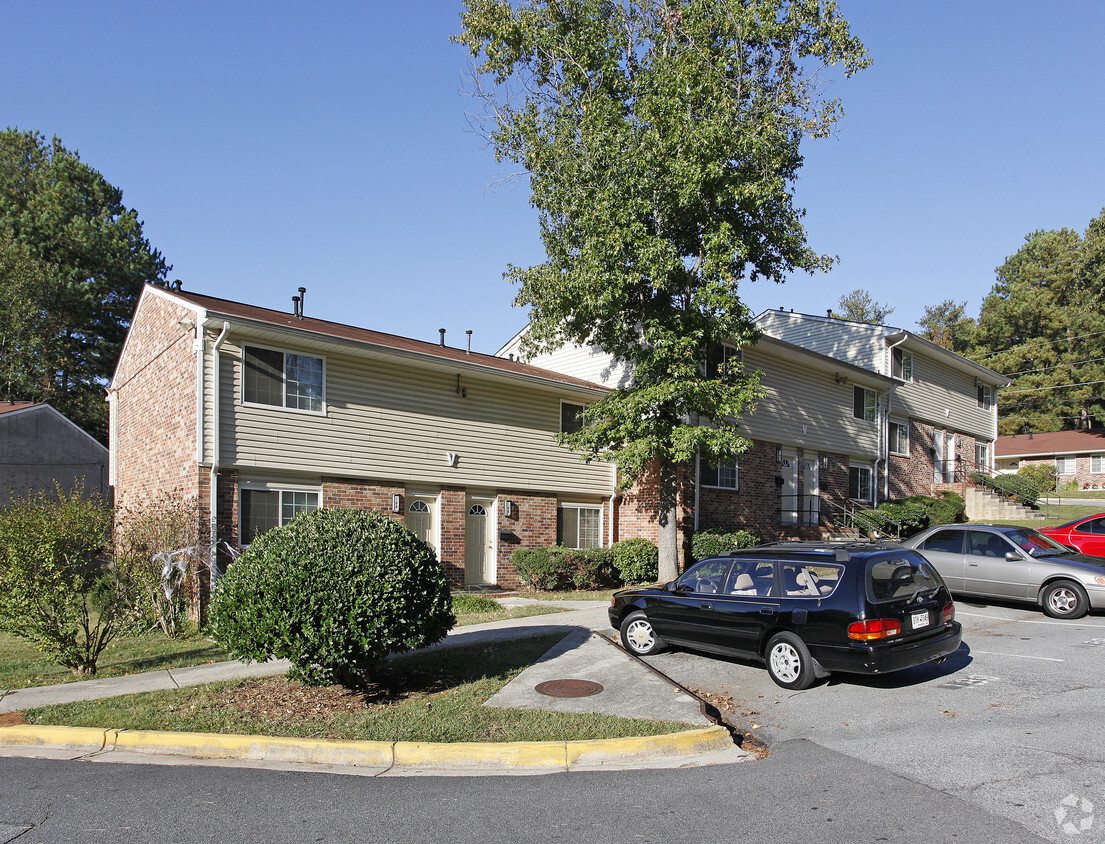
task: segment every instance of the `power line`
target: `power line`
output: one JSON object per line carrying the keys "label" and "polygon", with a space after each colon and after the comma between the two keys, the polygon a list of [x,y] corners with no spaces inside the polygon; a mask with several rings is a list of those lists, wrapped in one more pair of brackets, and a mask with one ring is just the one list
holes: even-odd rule
{"label": "power line", "polygon": [[1071,367],[1089,363],[1104,361],[1105,357],[1098,357],[1100,358],[1088,359],[1069,363],[1065,363],[1033,370],[1028,370],[1011,373],[1001,373],[1010,378],[1020,375],[1037,373],[1060,369],[1066,367]]}
{"label": "power line", "polygon": [[1032,388],[1021,390],[1011,391],[1007,390],[1002,392],[1002,395],[1010,395],[1041,391],[1047,390],[1060,389],[1105,383],[1105,380],[1097,380],[1063,385],[1056,385],[1045,387]]}
{"label": "power line", "polygon": [[1103,330],[1067,338],[1061,338],[1054,340],[1020,344],[1001,351],[972,356],[971,359],[976,361],[990,357],[1007,353],[1014,350],[1039,346],[1053,345],[1057,343],[1068,342],[1098,335],[1105,334],[1105,330]]}

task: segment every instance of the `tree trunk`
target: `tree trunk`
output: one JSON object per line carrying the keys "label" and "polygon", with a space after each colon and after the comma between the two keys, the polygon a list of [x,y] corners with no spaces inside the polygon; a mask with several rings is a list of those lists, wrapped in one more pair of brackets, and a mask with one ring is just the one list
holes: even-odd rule
{"label": "tree trunk", "polygon": [[667,461],[662,461],[659,470],[659,488],[658,517],[659,531],[658,544],[659,580],[665,582],[675,580],[678,575],[678,557],[679,543],[678,520],[678,496],[677,467]]}

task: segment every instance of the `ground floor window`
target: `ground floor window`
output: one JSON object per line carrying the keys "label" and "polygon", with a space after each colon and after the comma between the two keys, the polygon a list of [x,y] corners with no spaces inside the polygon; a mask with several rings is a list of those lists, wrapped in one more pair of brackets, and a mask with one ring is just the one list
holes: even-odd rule
{"label": "ground floor window", "polygon": [[872,491],[872,471],[870,467],[862,466],[850,466],[849,471],[849,488],[848,497],[856,500],[869,502],[873,500]]}
{"label": "ground floor window", "polygon": [[891,420],[889,423],[888,435],[889,433],[889,452],[909,456],[909,432],[908,423],[899,421]]}
{"label": "ground floor window", "polygon": [[588,548],[601,546],[601,509],[597,506],[573,505],[561,505],[558,509],[557,532],[557,541],[559,545],[571,548]]}
{"label": "ground floor window", "polygon": [[1076,457],[1072,455],[1070,456],[1057,456],[1055,460],[1057,469],[1057,474],[1062,475],[1075,475],[1077,470]]}
{"label": "ground floor window", "polygon": [[700,480],[703,487],[715,487],[734,490],[738,489],[739,470],[735,458],[731,458],[714,465],[703,461],[700,468]]}
{"label": "ground floor window", "polygon": [[266,531],[290,522],[298,513],[318,510],[319,496],[317,492],[247,488],[241,490],[240,513],[240,544],[247,545],[253,541],[254,537]]}

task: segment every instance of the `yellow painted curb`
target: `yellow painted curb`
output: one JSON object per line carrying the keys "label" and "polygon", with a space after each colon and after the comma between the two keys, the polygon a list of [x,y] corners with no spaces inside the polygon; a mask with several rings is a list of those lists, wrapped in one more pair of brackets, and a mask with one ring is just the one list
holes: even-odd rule
{"label": "yellow painted curb", "polygon": [[217,758],[377,767],[391,767],[393,756],[391,742],[366,741],[340,741],[320,739],[218,734],[119,730],[113,749],[137,752],[158,753],[206,758]]}
{"label": "yellow painted curb", "polygon": [[89,753],[101,751],[114,731],[101,728],[94,728],[59,726],[14,725],[0,728],[0,746],[44,747]]}
{"label": "yellow painted curb", "polygon": [[0,728],[0,746],[57,748],[88,753],[114,750],[205,758],[320,764],[382,768],[471,766],[549,768],[568,769],[574,766],[651,757],[672,757],[725,749],[733,746],[727,729],[717,726],[658,736],[595,740],[485,743],[453,743],[346,741],[319,739],[47,726],[21,725]]}

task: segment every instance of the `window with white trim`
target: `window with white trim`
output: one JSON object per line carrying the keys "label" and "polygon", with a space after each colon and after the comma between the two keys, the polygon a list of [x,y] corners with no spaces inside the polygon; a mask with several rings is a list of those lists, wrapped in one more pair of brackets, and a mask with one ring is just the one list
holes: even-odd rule
{"label": "window with white trim", "polygon": [[989,469],[990,463],[990,448],[989,443],[976,442],[975,447],[975,458],[976,470],[981,471],[985,471]]}
{"label": "window with white trim", "polygon": [[736,376],[736,368],[742,361],[742,353],[740,349],[726,343],[718,343],[711,346],[707,351],[705,371],[706,377],[711,379],[720,378],[731,379]]}
{"label": "window with white trim", "polygon": [[993,387],[989,385],[981,384],[977,388],[977,404],[979,408],[986,410],[992,409],[994,404],[994,394]]}
{"label": "window with white trim", "polygon": [[571,403],[562,401],[561,406],[560,433],[575,433],[580,431],[583,427],[582,413],[584,408],[582,404]]}
{"label": "window with white trim", "polygon": [[1090,457],[1091,463],[1091,472],[1096,474],[1101,473],[1105,473],[1105,454],[1095,454]]}
{"label": "window with white trim", "polygon": [[563,504],[558,507],[557,532],[557,541],[560,546],[571,548],[588,548],[601,546],[601,508],[597,506]]}
{"label": "window with white trim", "polygon": [[876,393],[872,390],[856,385],[858,386],[854,386],[853,407],[853,412],[854,418],[861,419],[870,422],[876,422]]}
{"label": "window with white trim", "polygon": [[872,469],[868,466],[849,466],[849,488],[848,497],[855,500],[869,502],[873,500],[872,491]]}
{"label": "window with white trim", "polygon": [[913,360],[911,352],[896,347],[891,350],[892,354],[892,373],[893,377],[909,382],[913,381]]}
{"label": "window with white trim", "polygon": [[256,404],[302,410],[319,413],[324,411],[324,366],[322,358],[256,347],[243,346],[243,403]]}
{"label": "window with white trim", "polygon": [[739,489],[739,469],[735,457],[725,461],[720,461],[716,464],[712,464],[702,461],[700,467],[700,482],[702,486],[735,490]]}
{"label": "window with white trim", "polygon": [[319,494],[315,492],[273,489],[241,488],[240,493],[240,545],[249,545],[255,537],[268,530],[288,523],[301,512],[309,512],[319,508]]}
{"label": "window with white trim", "polygon": [[1073,455],[1067,455],[1065,456],[1057,456],[1055,460],[1058,475],[1072,475],[1076,474],[1077,468],[1077,458]]}
{"label": "window with white trim", "polygon": [[890,420],[888,429],[889,449],[891,453],[909,456],[909,422]]}

